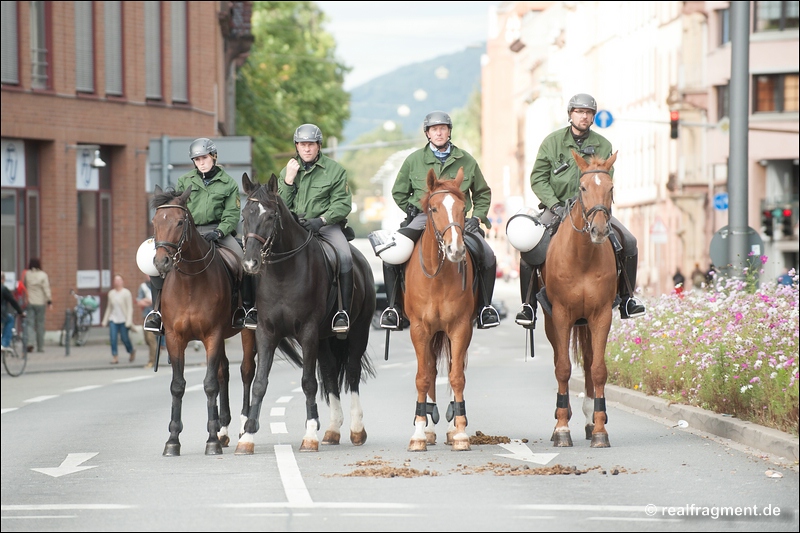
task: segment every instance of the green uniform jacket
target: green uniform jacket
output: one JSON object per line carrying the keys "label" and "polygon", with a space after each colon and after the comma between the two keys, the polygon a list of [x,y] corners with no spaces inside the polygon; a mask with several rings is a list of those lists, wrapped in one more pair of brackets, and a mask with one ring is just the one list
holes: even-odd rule
{"label": "green uniform jacket", "polygon": [[207,187],[204,183],[200,173],[196,168],[180,177],[178,181],[177,189],[180,193],[191,187],[193,190],[187,202],[187,207],[193,218],[196,225],[200,226],[214,223],[218,223],[218,229],[223,233],[223,237],[229,235],[237,228],[241,214],[241,202],[239,194],[239,187],[236,181],[220,167],[220,170]]}
{"label": "green uniform jacket", "polygon": [[[530,176],[531,188],[539,200],[548,208],[575,196],[579,190],[579,171],[571,152],[573,150],[580,154],[580,150],[571,133],[571,125],[563,129],[557,130],[550,134],[542,141]],[[588,145],[594,147],[596,156],[606,159],[611,155],[612,148],[610,142],[599,134],[590,129],[588,137],[582,143],[584,151]],[[569,168],[557,175],[552,174],[564,162],[569,163]],[[584,159],[588,162],[592,155],[583,155]],[[613,167],[609,173],[613,178]]]}
{"label": "green uniform jacket", "polygon": [[324,155],[320,155],[316,163],[307,171],[303,170],[303,163],[301,158],[297,156],[300,168],[292,186],[285,184],[286,166],[281,170],[278,185],[279,194],[291,211],[308,219],[324,216],[328,224],[335,224],[345,220],[352,210],[352,196],[347,180],[347,172],[340,164]]}
{"label": "green uniform jacket", "polygon": [[467,215],[472,209],[472,216],[478,216],[487,228],[491,228],[491,223],[487,217],[491,202],[491,191],[476,161],[470,154],[451,143],[451,152],[443,165],[435,155],[428,144],[422,148],[410,154],[403,163],[399,171],[392,190],[392,196],[397,205],[405,212],[410,203],[420,209],[422,198],[428,193],[427,176],[429,170],[433,168],[439,179],[454,179],[462,166],[464,170],[464,179],[461,189],[465,194]]}

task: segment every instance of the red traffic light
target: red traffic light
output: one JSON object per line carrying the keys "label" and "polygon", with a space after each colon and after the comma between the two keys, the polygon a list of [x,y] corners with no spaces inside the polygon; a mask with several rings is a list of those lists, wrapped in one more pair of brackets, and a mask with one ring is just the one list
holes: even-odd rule
{"label": "red traffic light", "polygon": [[788,208],[784,208],[782,211],[782,215],[784,219],[788,218],[791,219],[792,214],[792,210]]}
{"label": "red traffic light", "polygon": [[670,120],[673,121],[678,121],[679,119],[679,111],[675,110],[674,111],[670,111]]}

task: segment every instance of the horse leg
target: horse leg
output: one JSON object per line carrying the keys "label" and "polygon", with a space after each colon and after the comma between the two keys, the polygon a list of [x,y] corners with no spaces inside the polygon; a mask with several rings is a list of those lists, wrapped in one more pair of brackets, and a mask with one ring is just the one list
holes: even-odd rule
{"label": "horse leg", "polygon": [[309,328],[303,332],[300,342],[303,353],[303,372],[301,384],[306,400],[306,415],[305,432],[299,451],[319,451],[319,441],[317,432],[320,428],[319,418],[316,400],[318,385],[316,374],[319,340],[317,331]]}
{"label": "horse leg", "polygon": [[555,375],[558,383],[558,387],[555,417],[557,421],[551,439],[555,447],[569,447],[573,446],[569,428],[569,421],[572,415],[569,400],[569,381],[571,373],[571,365],[569,357],[569,348],[570,326],[562,320],[560,330],[566,333],[556,334],[559,328],[554,319],[546,316],[546,333],[554,350],[554,359]]}
{"label": "horse leg", "polygon": [[207,369],[203,387],[207,397],[207,428],[209,435],[206,444],[205,455],[222,455],[222,446],[218,434],[221,428],[219,410],[217,403],[220,392],[220,383],[219,376],[221,360],[225,357],[224,352],[224,340],[221,335],[213,335],[205,340],[205,344],[207,352]]}
{"label": "horse leg", "polygon": [[[429,416],[428,424],[425,428],[426,441],[427,445],[436,445],[436,425],[439,420],[439,416],[438,407],[436,403],[436,381],[438,373],[435,360],[431,358],[430,371],[433,377],[431,381],[430,389],[428,392],[428,400],[426,407],[426,416]],[[448,441],[449,439],[449,432],[448,434]]]}
{"label": "horse leg", "polygon": [[346,377],[350,398],[350,440],[353,445],[360,446],[366,442],[367,436],[363,421],[363,410],[360,399],[360,385],[364,368],[370,369],[367,351],[370,324],[365,320],[363,326],[357,323],[348,336],[347,345],[347,354]]}
{"label": "horse leg", "polygon": [[330,422],[328,428],[323,435],[322,444],[339,445],[341,437],[341,430],[344,420],[339,387],[338,374],[338,368],[330,363],[345,364],[344,360],[340,361],[334,356],[331,350],[331,345],[336,340],[326,339],[319,342],[319,351],[318,356],[320,372],[322,377],[323,385],[323,393],[327,398],[330,408]]}
{"label": "horse leg", "polygon": [[256,369],[255,359],[256,355],[255,344],[255,334],[253,330],[247,329],[243,329],[241,333],[243,352],[243,358],[240,367],[240,372],[243,385],[243,392],[242,409],[240,415],[240,428],[238,436],[240,439],[244,432],[244,427],[250,407],[251,391]]}
{"label": "horse leg", "polygon": [[259,419],[264,396],[266,392],[271,368],[274,361],[274,355],[279,340],[267,334],[266,329],[263,325],[256,330],[256,335],[258,364],[256,364],[255,375],[252,388],[252,399],[243,428],[243,432],[239,439],[235,453],[237,455],[252,455],[254,451],[254,435],[259,429]]}
{"label": "horse leg", "polygon": [[610,447],[606,425],[608,421],[604,392],[604,388],[607,380],[607,369],[604,356],[611,320],[609,311],[608,320],[592,328],[591,344],[595,357],[592,366],[592,375],[595,393],[594,406],[594,429],[592,433],[590,447],[595,448],[605,448]]}
{"label": "horse leg", "polygon": [[450,366],[449,379],[454,398],[453,404],[454,416],[453,420],[455,428],[453,435],[447,439],[451,442],[453,451],[470,451],[470,445],[469,437],[466,432],[467,420],[464,396],[465,382],[466,384],[465,371],[467,352],[467,348],[471,339],[472,326],[469,322],[469,330],[462,328],[449,336]]}
{"label": "horse leg", "polygon": [[[185,352],[186,342],[180,344],[172,339],[172,336],[168,336],[168,351],[171,355],[172,378],[170,386],[170,391],[172,396],[171,415],[169,426],[170,435],[162,454],[164,456],[180,456],[180,447],[179,434],[182,432],[183,426],[181,418],[182,400],[185,392],[186,384],[184,375],[185,359]],[[178,348],[182,345],[181,349]]]}
{"label": "horse leg", "polygon": [[[585,427],[585,436],[586,440],[590,440],[595,426],[593,417],[595,393],[594,384],[592,376],[592,366],[594,357],[593,350],[591,346],[591,341],[582,345],[583,362],[583,366],[585,381],[585,394],[582,405],[582,410],[586,420]],[[591,333],[588,326],[584,328],[589,332],[589,339],[591,339]]]}
{"label": "horse leg", "polygon": [[229,390],[229,381],[230,377],[229,362],[225,350],[225,345],[223,340],[222,347],[222,353],[220,358],[217,376],[220,391],[219,394],[219,419],[220,427],[217,433],[218,438],[222,447],[228,447],[230,440],[228,429],[232,419],[230,407]]}
{"label": "horse leg", "polygon": [[430,345],[432,336],[423,323],[411,328],[411,337],[417,356],[417,372],[415,381],[417,392],[417,397],[414,424],[415,429],[410,440],[408,451],[427,451],[427,438],[425,432],[428,422],[426,397],[428,393],[435,384],[435,369],[436,359]]}

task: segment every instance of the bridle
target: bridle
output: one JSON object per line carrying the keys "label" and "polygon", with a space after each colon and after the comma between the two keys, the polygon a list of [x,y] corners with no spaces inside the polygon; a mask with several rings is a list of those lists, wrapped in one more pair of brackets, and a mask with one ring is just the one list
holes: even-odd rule
{"label": "bridle", "polygon": [[[283,225],[279,210],[276,210],[277,223],[272,224],[272,230],[266,239],[257,233],[247,233],[243,242],[243,251],[246,255],[246,243],[248,239],[252,238],[261,243],[260,253],[262,264],[275,264],[289,259],[305,248],[311,241],[313,235],[309,231],[307,238],[298,248],[285,252],[276,252],[272,250],[274,244],[278,233],[278,227],[283,232]],[[261,202],[257,198],[249,197],[247,201]]]}
{"label": "bridle", "polygon": [[[418,256],[421,268],[425,276],[432,279],[439,274],[446,258],[445,247],[446,245],[444,241],[443,234],[452,227],[460,229],[463,237],[464,229],[462,225],[456,222],[452,222],[445,227],[440,231],[436,226],[434,219],[432,216],[432,210],[429,203],[427,211],[427,220],[433,230],[435,239],[437,244],[437,256],[438,264],[435,272],[431,274],[428,272],[424,264],[422,252],[422,246],[418,246]],[[464,268],[466,259],[459,263],[459,270],[465,278],[466,269]],[[450,194],[450,191],[444,190],[439,190],[431,193],[428,198],[430,198],[437,194]]]}
{"label": "bridle", "polygon": [[[599,213],[603,213],[607,220],[607,224],[611,220],[611,208],[599,203],[587,210],[583,200],[582,193],[579,189],[579,194],[566,202],[566,210],[569,216],[570,222],[574,230],[582,233],[590,230],[593,217]],[[572,213],[572,208],[577,201],[580,204],[583,226],[580,230],[575,224]],[[581,173],[580,177],[589,174],[603,173],[610,176],[609,172],[605,170],[588,170]],[[613,195],[612,202],[613,204]]]}
{"label": "bridle", "polygon": [[[201,258],[194,260],[184,259],[182,255],[182,249],[189,237],[188,231],[190,226],[189,221],[189,212],[183,205],[168,204],[156,207],[156,211],[166,208],[178,208],[184,211],[184,223],[182,233],[178,243],[174,243],[170,241],[155,241],[154,245],[156,249],[160,247],[165,248],[167,254],[172,262],[175,269],[185,275],[195,276],[200,274],[207,270],[213,262],[216,252],[216,245],[211,245],[209,251]],[[205,264],[200,271],[193,273],[186,272],[181,270],[178,265],[182,262],[189,264],[201,262]],[[211,253],[211,257],[207,264],[204,263]],[[174,253],[169,250],[174,248]]]}

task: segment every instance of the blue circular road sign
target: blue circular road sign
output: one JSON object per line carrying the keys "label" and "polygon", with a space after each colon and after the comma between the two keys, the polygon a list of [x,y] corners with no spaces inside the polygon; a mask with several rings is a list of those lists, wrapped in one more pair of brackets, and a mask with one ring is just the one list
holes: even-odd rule
{"label": "blue circular road sign", "polygon": [[728,205],[729,201],[727,192],[723,192],[715,195],[713,203],[715,209],[723,211],[728,209]]}
{"label": "blue circular road sign", "polygon": [[605,110],[600,110],[596,113],[594,122],[598,127],[602,128],[606,128],[611,126],[614,120],[612,115],[609,111]]}

